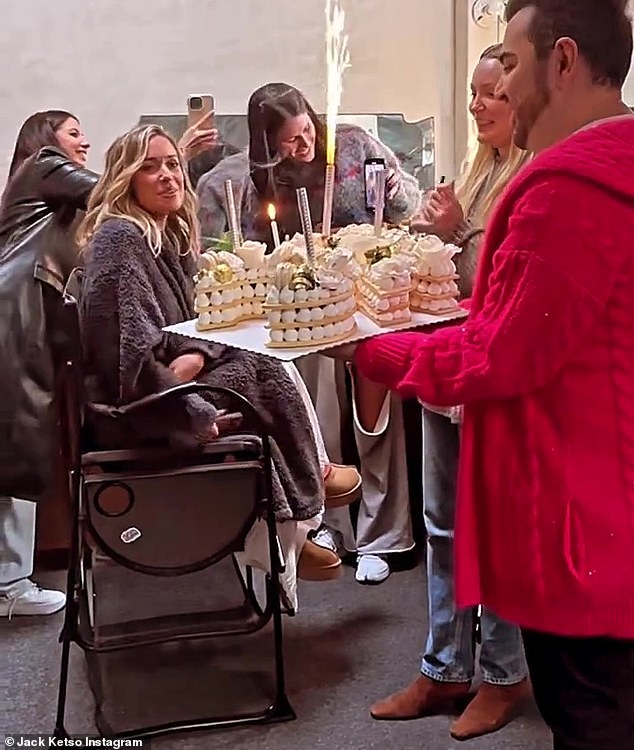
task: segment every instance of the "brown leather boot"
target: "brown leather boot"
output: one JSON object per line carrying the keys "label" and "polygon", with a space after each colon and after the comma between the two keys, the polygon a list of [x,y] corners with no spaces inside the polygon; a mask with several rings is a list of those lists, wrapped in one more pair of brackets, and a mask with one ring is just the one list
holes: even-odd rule
{"label": "brown leather boot", "polygon": [[379,720],[406,720],[444,713],[452,713],[456,711],[456,704],[467,697],[470,687],[470,683],[455,683],[435,681],[428,677],[423,675],[402,691],[395,693],[376,703],[370,709],[370,713],[373,718]]}
{"label": "brown leather boot", "polygon": [[457,740],[467,740],[498,731],[511,721],[517,714],[521,706],[531,695],[531,689],[527,679],[513,685],[495,685],[487,683],[482,683],[475,696],[458,719],[453,724],[450,731],[451,736]]}
{"label": "brown leather boot", "polygon": [[303,547],[297,563],[297,578],[309,581],[320,581],[333,580],[339,578],[342,573],[342,565],[341,560],[337,554],[329,549],[319,546],[310,540],[307,540]]}

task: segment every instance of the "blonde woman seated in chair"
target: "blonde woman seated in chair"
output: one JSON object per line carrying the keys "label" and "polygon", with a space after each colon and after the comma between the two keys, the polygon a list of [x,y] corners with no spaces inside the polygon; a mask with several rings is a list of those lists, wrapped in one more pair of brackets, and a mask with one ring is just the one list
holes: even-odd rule
{"label": "blonde woman seated in chair", "polygon": [[[292,608],[296,606],[295,576],[315,581],[338,577],[341,563],[337,556],[307,540],[308,531],[319,526],[325,503],[353,500],[361,482],[356,469],[329,464],[310,399],[297,371],[270,358],[164,332],[163,327],[193,318],[193,280],[199,243],[196,199],[187,176],[175,141],[158,126],[142,126],[119,137],[107,151],[105,171],[92,194],[85,219],[79,229],[79,242],[85,257],[85,276],[81,305],[88,398],[106,404],[121,404],[194,379],[208,384],[228,387],[242,394],[253,404],[270,436],[273,465],[273,498],[279,535],[286,561],[283,587]],[[110,443],[103,447],[127,447],[156,441],[176,446],[195,446],[214,439],[218,432],[218,410],[230,406],[218,398],[212,403],[199,395],[186,395],[168,406],[128,420],[115,435],[96,434],[96,439]],[[247,540],[242,562],[266,568],[264,537],[257,523]],[[240,429],[248,432],[249,424],[245,422]]]}

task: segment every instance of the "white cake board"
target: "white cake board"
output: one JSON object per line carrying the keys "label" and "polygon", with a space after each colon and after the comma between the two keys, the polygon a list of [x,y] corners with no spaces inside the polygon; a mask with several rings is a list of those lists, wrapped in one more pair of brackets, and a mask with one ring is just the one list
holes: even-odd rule
{"label": "white cake board", "polygon": [[355,314],[357,329],[346,338],[338,342],[299,348],[280,349],[267,347],[268,333],[263,320],[244,321],[233,328],[204,331],[198,331],[195,326],[196,320],[192,320],[164,328],[165,332],[170,332],[185,336],[220,344],[264,355],[283,361],[290,361],[335,347],[359,341],[392,331],[400,331],[443,323],[465,317],[468,313],[463,309],[443,315],[430,315],[413,312],[411,321],[389,327],[380,327],[360,312]]}

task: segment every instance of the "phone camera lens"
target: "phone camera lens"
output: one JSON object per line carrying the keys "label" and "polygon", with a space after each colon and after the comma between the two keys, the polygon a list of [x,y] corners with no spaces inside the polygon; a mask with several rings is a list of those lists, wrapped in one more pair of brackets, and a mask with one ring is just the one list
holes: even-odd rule
{"label": "phone camera lens", "polygon": [[203,108],[203,102],[201,97],[193,96],[195,97],[191,97],[190,101],[190,105],[191,109],[195,110],[199,110]]}

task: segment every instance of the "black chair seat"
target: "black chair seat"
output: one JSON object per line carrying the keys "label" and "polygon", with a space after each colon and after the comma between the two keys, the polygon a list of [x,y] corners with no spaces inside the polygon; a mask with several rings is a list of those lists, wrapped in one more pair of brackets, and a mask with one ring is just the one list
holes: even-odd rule
{"label": "black chair seat", "polygon": [[110,464],[116,464],[121,467],[131,467],[135,465],[158,467],[167,465],[171,466],[202,465],[213,463],[214,459],[223,460],[229,455],[238,453],[243,454],[252,453],[254,458],[258,458],[262,452],[262,441],[257,435],[237,434],[232,436],[220,437],[197,451],[189,451],[177,452],[165,446],[157,447],[146,447],[122,449],[92,449],[81,455],[81,463],[83,468],[89,468],[97,466],[104,467]]}

